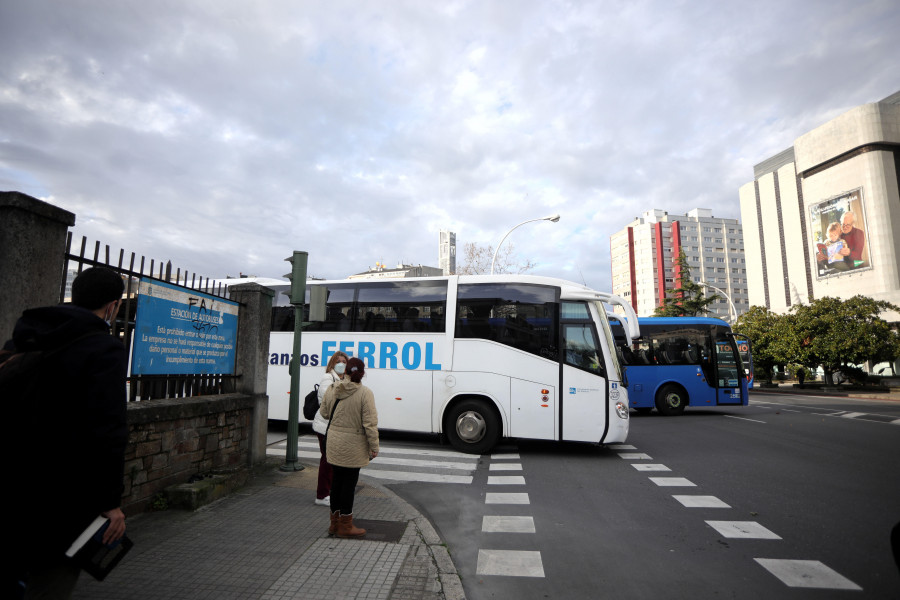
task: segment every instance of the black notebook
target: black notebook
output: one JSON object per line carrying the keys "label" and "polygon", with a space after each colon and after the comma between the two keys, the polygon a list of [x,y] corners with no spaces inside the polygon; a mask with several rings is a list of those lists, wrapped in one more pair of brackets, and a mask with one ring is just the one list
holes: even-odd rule
{"label": "black notebook", "polygon": [[65,554],[72,559],[84,570],[99,581],[103,580],[115,567],[133,546],[133,542],[126,535],[111,544],[103,544],[102,537],[109,525],[109,519],[99,515],[73,543]]}

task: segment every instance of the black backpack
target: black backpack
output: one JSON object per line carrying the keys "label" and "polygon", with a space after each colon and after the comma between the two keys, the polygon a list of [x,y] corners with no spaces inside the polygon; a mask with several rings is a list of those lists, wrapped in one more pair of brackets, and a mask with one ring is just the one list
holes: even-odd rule
{"label": "black backpack", "polygon": [[303,416],[308,420],[314,420],[315,416],[319,409],[318,394],[319,385],[317,383],[313,390],[305,396],[303,410]]}
{"label": "black backpack", "polygon": [[38,395],[38,391],[53,377],[54,359],[57,354],[79,341],[94,335],[109,335],[99,331],[92,331],[68,341],[52,349],[17,352],[10,354],[5,353],[0,364],[0,396],[5,404],[13,413],[11,422],[15,423],[29,410],[34,411],[35,407],[30,404]]}

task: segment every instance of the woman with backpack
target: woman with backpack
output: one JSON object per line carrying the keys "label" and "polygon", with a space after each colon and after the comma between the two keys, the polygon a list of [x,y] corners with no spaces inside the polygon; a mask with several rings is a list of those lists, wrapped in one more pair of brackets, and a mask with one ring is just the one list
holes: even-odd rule
{"label": "woman with backpack", "polygon": [[360,468],[367,466],[370,460],[375,458],[379,451],[379,439],[377,427],[377,413],[372,391],[360,383],[366,371],[363,361],[355,357],[348,359],[345,378],[335,383],[326,390],[320,409],[323,417],[330,420],[326,442],[327,459],[333,470],[333,476],[330,499],[331,516],[329,534],[344,538],[361,538],[367,531],[353,525],[353,508],[355,489],[358,480]]}
{"label": "woman with backpack", "polygon": [[[321,454],[318,473],[318,478],[315,505],[330,506],[330,493],[333,475],[331,465],[328,464],[326,456],[325,437],[328,421],[317,411],[312,426],[318,439]],[[317,388],[318,402],[320,407],[326,391],[332,384],[344,378],[345,368],[349,357],[343,352],[338,351],[328,361],[325,373]]]}

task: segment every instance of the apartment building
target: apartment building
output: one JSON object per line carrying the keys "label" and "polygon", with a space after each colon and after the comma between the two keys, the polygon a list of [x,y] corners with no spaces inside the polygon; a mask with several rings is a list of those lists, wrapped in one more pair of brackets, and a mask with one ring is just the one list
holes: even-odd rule
{"label": "apartment building", "polygon": [[711,294],[717,293],[724,298],[711,305],[709,315],[732,321],[749,308],[747,281],[747,269],[741,224],[738,220],[714,217],[711,209],[696,208],[683,215],[673,215],[657,209],[647,211],[610,237],[613,293],[629,300],[638,316],[652,316],[656,308],[662,304],[668,290],[673,289],[679,276],[676,262],[680,249],[684,251],[694,282],[704,285]]}

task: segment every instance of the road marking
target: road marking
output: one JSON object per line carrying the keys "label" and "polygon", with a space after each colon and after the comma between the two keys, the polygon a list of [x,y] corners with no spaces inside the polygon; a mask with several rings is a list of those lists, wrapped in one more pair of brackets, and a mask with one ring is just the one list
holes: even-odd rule
{"label": "road marking", "polygon": [[632,445],[622,444],[613,444],[608,446],[609,449],[616,450],[636,450],[636,447]]}
{"label": "road marking", "polygon": [[[381,445],[379,452],[379,456],[386,455],[410,455],[420,457],[437,457],[452,458],[458,461],[469,462],[473,463],[473,469],[480,458],[478,455],[467,454],[455,451],[441,450],[435,450],[424,448],[387,446]],[[303,436],[298,439],[298,448],[309,448],[319,453],[319,448],[317,440],[308,436]],[[285,449],[287,442],[283,440],[279,442],[271,444],[270,447],[275,446]]]}
{"label": "road marking", "polygon": [[521,463],[498,463],[496,464],[489,464],[489,471],[521,471],[522,467]]}
{"label": "road marking", "polygon": [[900,425],[900,419],[897,419],[889,422],[891,423],[889,424]]}
{"label": "road marking", "polygon": [[510,459],[519,460],[520,458],[519,454],[510,452],[508,453],[501,453],[491,454],[490,457],[493,460],[506,460]]}
{"label": "road marking", "polygon": [[778,410],[782,412],[803,413],[801,412],[803,411],[790,410],[792,409],[779,408]]}
{"label": "road marking", "polygon": [[523,504],[525,505],[530,504],[528,493],[486,493],[485,502],[487,504],[513,504],[518,505]]}
{"label": "road marking", "polygon": [[757,539],[783,539],[757,522],[747,521],[706,521],[706,523],[719,532],[719,534],[726,538]]}
{"label": "road marking", "polygon": [[442,483],[471,484],[473,480],[473,476],[451,475],[405,471],[395,471],[371,469],[367,468],[361,472],[365,476],[377,479],[383,479],[395,481],[410,482]]}
{"label": "road marking", "polygon": [[649,464],[633,463],[632,465],[636,470],[641,471],[672,471],[664,465],[660,464]]}
{"label": "road marking", "polygon": [[624,453],[620,452],[619,455],[622,458],[628,460],[653,460],[648,454],[642,453]]}
{"label": "road marking", "polygon": [[650,477],[649,479],[658,486],[665,487],[696,487],[696,484],[693,483],[686,478],[680,477]]}
{"label": "road marking", "polygon": [[855,418],[866,415],[866,413],[852,412],[850,412],[845,414],[841,415],[841,418]]}
{"label": "road marking", "polygon": [[536,533],[533,516],[483,516],[482,532],[489,533]]}
{"label": "road marking", "polygon": [[681,503],[683,506],[691,508],[731,508],[729,505],[714,496],[686,495],[673,495],[672,497]]}
{"label": "road marking", "polygon": [[750,421],[759,423],[766,424],[766,422],[748,418],[740,417],[729,415],[722,415],[727,418],[731,418],[736,419]]}
{"label": "road marking", "polygon": [[[473,463],[434,461],[432,460],[420,460],[408,458],[400,458],[384,457],[379,451],[379,456],[376,460],[378,465],[389,465],[428,468],[446,469],[466,471],[470,472],[474,470],[477,465]],[[318,460],[321,455],[318,450],[314,452],[298,451],[298,458],[306,458]],[[285,453],[283,449],[270,448],[267,451],[267,455],[282,455]]]}
{"label": "road marking", "polygon": [[522,476],[488,476],[487,485],[525,485],[525,478]]}
{"label": "road marking", "polygon": [[530,577],[545,577],[540,552],[536,551],[489,550],[479,549],[476,574],[481,575],[513,576]]}
{"label": "road marking", "polygon": [[825,565],[819,561],[807,560],[792,560],[755,558],[754,560],[783,582],[790,587],[827,589],[862,590],[862,588]]}

